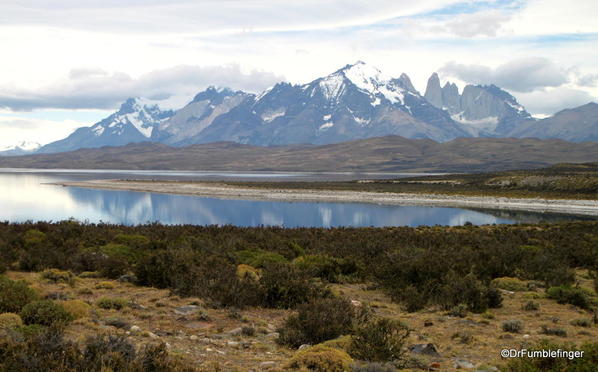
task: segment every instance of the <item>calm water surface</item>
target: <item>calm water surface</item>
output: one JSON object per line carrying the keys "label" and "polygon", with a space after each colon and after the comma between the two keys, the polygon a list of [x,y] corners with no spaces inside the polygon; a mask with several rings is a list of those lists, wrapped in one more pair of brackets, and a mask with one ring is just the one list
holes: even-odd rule
{"label": "calm water surface", "polygon": [[[44,184],[52,182],[106,178],[187,179],[322,179],[322,175],[294,173],[267,173],[169,172],[132,172],[128,171],[112,172],[98,171],[94,172],[50,171],[32,173],[28,171],[0,171],[0,221],[20,222],[30,220],[56,221],[72,218],[82,221],[118,223],[131,225],[152,222],[167,224],[223,225],[228,224],[241,226],[276,225],[290,227],[380,226],[459,225],[466,223],[481,224],[528,222],[537,222],[543,220],[578,220],[592,218],[565,215],[452,208],[412,206],[390,206],[362,203],[294,202],[231,200],[202,197],[64,187]],[[356,175],[338,174],[326,176],[326,179],[348,179]],[[394,177],[398,175],[378,175],[371,178]]]}

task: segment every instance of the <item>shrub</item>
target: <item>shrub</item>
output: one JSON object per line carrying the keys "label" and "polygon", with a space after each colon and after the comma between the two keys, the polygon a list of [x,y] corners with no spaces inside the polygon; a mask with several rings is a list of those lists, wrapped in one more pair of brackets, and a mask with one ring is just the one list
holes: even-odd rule
{"label": "shrub", "polygon": [[560,304],[571,304],[579,307],[585,309],[589,309],[591,306],[591,301],[589,295],[581,288],[576,288],[565,286],[559,286],[555,287],[551,287],[546,291],[547,297],[556,300]]}
{"label": "shrub", "polygon": [[19,313],[24,306],[38,297],[35,291],[28,286],[24,281],[14,281],[2,276],[0,279],[0,313],[8,312]]}
{"label": "shrub", "polygon": [[87,339],[85,348],[82,354],[82,365],[92,367],[97,370],[107,370],[114,371],[127,370],[130,365],[134,360],[136,356],[136,351],[134,345],[129,342],[125,337],[110,335],[108,336],[103,335],[99,336],[94,336]]}
{"label": "shrub", "polygon": [[351,346],[352,342],[352,336],[350,335],[344,335],[337,338],[330,340],[324,342],[318,345],[320,345],[327,346],[340,349],[348,352]]}
{"label": "shrub", "polygon": [[528,311],[535,311],[539,310],[540,306],[539,303],[533,301],[529,301],[524,305],[523,304],[522,309]]}
{"label": "shrub", "polygon": [[588,319],[575,319],[570,322],[571,325],[581,327],[591,327],[592,325],[592,321]]}
{"label": "shrub", "polygon": [[345,372],[352,371],[350,367],[353,361],[347,353],[339,349],[320,345],[317,345],[306,349],[298,351],[284,366],[285,369],[297,369],[324,372]]}
{"label": "shrub", "polygon": [[551,328],[547,326],[543,325],[542,324],[540,333],[542,334],[559,336],[560,337],[566,337],[567,335],[567,331],[561,328]]}
{"label": "shrub", "polygon": [[182,361],[169,355],[166,344],[161,343],[156,345],[145,345],[137,359],[134,370],[139,371],[173,372],[193,372],[195,369]]}
{"label": "shrub", "polygon": [[127,321],[121,318],[108,318],[104,320],[104,324],[117,328],[121,329],[125,329],[127,330],[131,328],[131,324]]}
{"label": "shrub", "polygon": [[[366,363],[354,364],[352,367],[352,372],[395,372],[399,370],[390,364],[383,364],[374,362],[372,363],[368,362]],[[425,364],[420,367],[426,368],[429,363],[425,363]]]}
{"label": "shrub", "polygon": [[122,298],[117,298],[101,297],[96,303],[97,306],[103,309],[110,310],[120,310],[126,307],[128,303],[128,301]]}
{"label": "shrub", "polygon": [[328,292],[321,286],[314,283],[308,274],[289,264],[271,264],[264,269],[260,281],[260,285],[263,291],[263,305],[267,307],[276,308],[293,308],[314,298],[327,296]]}
{"label": "shrub", "polygon": [[450,309],[447,313],[448,315],[457,317],[464,318],[466,317],[468,312],[467,310],[467,306],[463,304],[460,304]]}
{"label": "shrub", "polygon": [[402,361],[404,357],[404,344],[410,333],[410,329],[405,325],[399,321],[385,318],[381,318],[369,322],[357,328],[353,336],[350,351],[351,355],[358,359],[374,362],[395,361]]}
{"label": "shrub", "polygon": [[523,326],[523,323],[519,320],[510,320],[502,323],[502,327],[503,331],[513,333],[518,333],[522,330]]}
{"label": "shrub", "polygon": [[81,300],[67,300],[69,301],[64,301],[60,303],[67,312],[75,319],[86,318],[90,316],[91,306],[85,302]]}
{"label": "shrub", "polygon": [[296,267],[307,272],[312,276],[321,278],[331,282],[336,282],[338,274],[341,274],[341,270],[339,260],[326,255],[304,255],[296,258],[293,263]]}
{"label": "shrub", "polygon": [[240,263],[249,265],[256,268],[263,268],[269,265],[279,263],[286,263],[287,259],[278,253],[261,250],[241,250],[236,252],[237,259]]}
{"label": "shrub", "polygon": [[18,314],[12,313],[4,313],[0,314],[0,329],[8,329],[15,328],[22,325],[23,323],[21,318]]}
{"label": "shrub", "polygon": [[66,283],[72,286],[75,282],[75,278],[74,274],[69,271],[65,271],[57,269],[51,268],[53,269],[47,269],[41,272],[40,277],[50,282],[57,283]]}
{"label": "shrub", "polygon": [[501,278],[496,278],[492,280],[492,284],[496,287],[500,289],[517,292],[518,291],[527,291],[528,289],[526,282],[514,277],[499,277]]}
{"label": "shrub", "polygon": [[84,271],[77,275],[81,278],[97,278],[101,277],[101,276],[100,272],[96,271]]}
{"label": "shrub", "polygon": [[426,307],[428,301],[426,294],[413,286],[407,286],[402,292],[399,296],[404,307],[407,312],[416,312]]}
{"label": "shrub", "polygon": [[[143,251],[139,248],[133,248],[123,244],[118,244],[110,243],[98,248],[101,252],[111,258],[119,260],[125,262],[130,265],[134,265],[143,255]],[[144,236],[143,238],[147,240]]]}
{"label": "shrub", "polygon": [[499,292],[492,287],[488,287],[480,282],[473,273],[471,273],[463,277],[458,276],[455,272],[451,272],[442,279],[443,284],[439,292],[438,299],[439,303],[446,309],[462,304],[466,305],[468,310],[477,313],[482,313],[491,305],[494,307],[500,307],[502,302],[502,298]]}
{"label": "shrub", "polygon": [[278,342],[293,347],[297,347],[303,344],[316,344],[351,332],[355,316],[353,307],[348,300],[340,298],[325,298],[321,299],[315,299],[308,303],[299,306],[297,314],[289,316],[285,321],[284,325],[278,330],[279,334]]}
{"label": "shrub", "polygon": [[95,287],[97,289],[114,289],[116,286],[114,282],[108,281],[104,281],[97,283]]}
{"label": "shrub", "polygon": [[59,325],[59,326],[67,324],[73,320],[73,316],[65,310],[65,308],[58,304],[50,300],[41,300],[32,302],[23,307],[22,311],[20,313],[21,318],[25,324],[37,324],[47,326]]}

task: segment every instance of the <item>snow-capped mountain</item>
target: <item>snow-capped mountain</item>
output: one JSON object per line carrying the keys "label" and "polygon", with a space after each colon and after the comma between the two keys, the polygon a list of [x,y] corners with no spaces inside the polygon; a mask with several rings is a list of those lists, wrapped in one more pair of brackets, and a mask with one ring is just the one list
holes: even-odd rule
{"label": "snow-capped mountain", "polygon": [[[461,94],[455,84],[448,82],[442,87],[436,72],[429,78],[424,97],[417,91],[405,73],[395,78],[386,75],[376,68],[363,62],[357,62],[304,85],[279,83],[259,94],[254,94],[222,88],[210,87],[196,95],[192,101],[178,111],[163,111],[151,101],[140,99],[128,99],[117,112],[90,127],[79,128],[67,138],[42,147],[37,153],[59,152],[94,147],[123,145],[133,142],[151,141],[177,146],[223,141],[264,146],[296,144],[327,144],[365,138],[395,135],[415,139],[424,138],[442,142],[461,137],[495,137],[539,135],[543,133],[529,113],[507,92],[494,85],[467,85]],[[557,138],[566,132],[568,137],[577,139],[594,138],[593,129],[575,135],[563,129],[563,119],[576,116],[569,113],[554,120],[551,138]]]}
{"label": "snow-capped mountain", "polygon": [[90,127],[79,128],[66,138],[41,147],[36,153],[49,153],[69,151],[81,148],[93,148],[105,146],[117,146],[135,142],[151,141],[154,129],[174,114],[172,110],[162,111],[155,103],[139,98],[129,98],[123,103],[118,111]]}
{"label": "snow-capped mountain", "polygon": [[320,78],[304,85],[278,84],[259,95],[247,95],[241,103],[226,113],[214,119],[211,124],[196,135],[180,142],[181,145],[222,141],[231,141],[259,145],[277,145],[307,143],[324,144],[394,134],[409,138],[430,138],[440,142],[467,135],[451,118],[449,114],[433,106],[413,88],[408,76],[404,74],[398,79],[390,78],[374,67],[361,62],[344,67],[325,77]]}
{"label": "snow-capped mountain", "polygon": [[428,81],[424,97],[433,105],[450,113],[452,119],[459,123],[473,136],[507,136],[523,123],[534,120],[524,107],[517,102],[515,98],[507,92],[494,85],[467,85],[460,95],[456,84],[448,82],[441,88],[437,73],[433,73]]}
{"label": "snow-capped mountain", "polygon": [[25,155],[36,152],[41,146],[38,142],[22,141],[14,145],[6,146],[0,146],[0,156],[14,156]]}

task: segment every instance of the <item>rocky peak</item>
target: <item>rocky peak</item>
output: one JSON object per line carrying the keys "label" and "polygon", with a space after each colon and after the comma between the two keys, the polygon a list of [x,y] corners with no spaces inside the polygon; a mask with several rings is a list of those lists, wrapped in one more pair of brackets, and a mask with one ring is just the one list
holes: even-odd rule
{"label": "rocky peak", "polygon": [[428,80],[424,97],[433,105],[438,108],[443,108],[442,92],[438,75],[435,71]]}

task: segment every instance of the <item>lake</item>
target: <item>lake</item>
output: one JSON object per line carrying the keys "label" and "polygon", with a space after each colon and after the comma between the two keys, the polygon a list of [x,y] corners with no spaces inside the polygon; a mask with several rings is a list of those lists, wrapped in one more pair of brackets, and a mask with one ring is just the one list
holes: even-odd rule
{"label": "lake", "polygon": [[361,178],[391,178],[409,175],[393,174],[379,174],[359,175],[342,173],[324,174],[296,173],[177,172],[135,171],[0,170],[0,221],[21,222],[29,220],[36,221],[57,221],[72,218],[93,223],[101,222],[132,225],[153,222],[168,224],[223,225],[229,224],[240,226],[274,225],[287,227],[386,226],[459,225],[469,222],[476,224],[498,224],[528,222],[597,219],[592,217],[497,210],[477,210],[438,207],[381,205],[366,203],[300,202],[263,201],[228,199],[137,192],[102,190],[48,185],[53,182],[96,179],[178,179],[209,180],[238,179],[283,180],[335,180]]}

